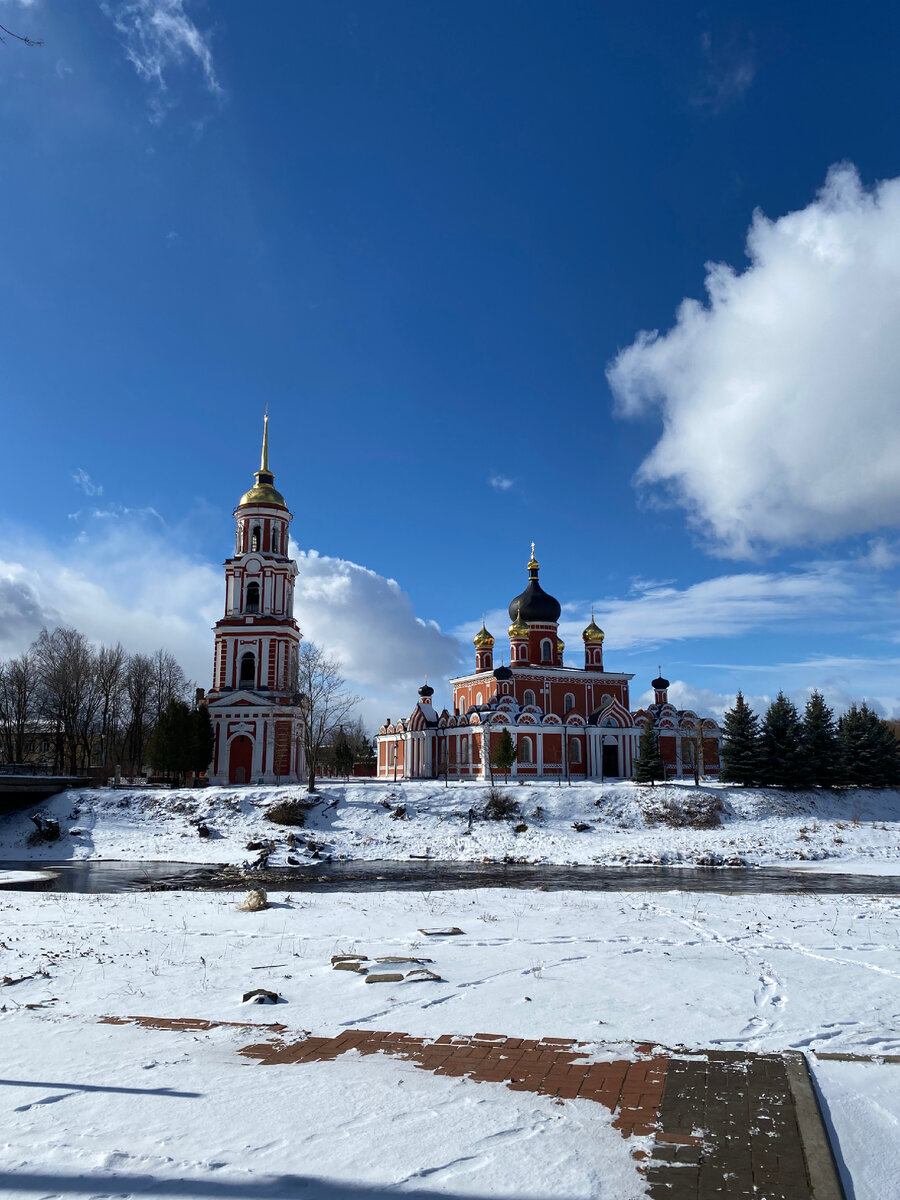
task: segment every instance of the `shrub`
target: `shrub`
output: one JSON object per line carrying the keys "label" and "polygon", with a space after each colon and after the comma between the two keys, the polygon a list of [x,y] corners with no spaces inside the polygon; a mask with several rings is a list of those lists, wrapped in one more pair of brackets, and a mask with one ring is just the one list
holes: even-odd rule
{"label": "shrub", "polygon": [[303,801],[286,799],[278,802],[269,807],[264,815],[267,820],[282,825],[300,827],[305,827],[308,811],[314,806]]}
{"label": "shrub", "polygon": [[670,827],[711,828],[721,825],[720,815],[724,807],[721,799],[713,795],[702,793],[681,797],[667,797],[654,803],[644,805],[642,809],[645,820],[650,824],[659,823]]}
{"label": "shrub", "polygon": [[511,819],[519,815],[519,804],[505,793],[493,786],[488,793],[488,798],[484,806],[483,819],[498,821]]}

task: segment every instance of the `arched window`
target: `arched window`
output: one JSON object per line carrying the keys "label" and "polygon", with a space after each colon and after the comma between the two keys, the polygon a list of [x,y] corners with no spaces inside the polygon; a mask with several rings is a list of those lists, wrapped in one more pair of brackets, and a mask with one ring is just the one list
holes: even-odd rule
{"label": "arched window", "polygon": [[580,765],[582,761],[581,741],[577,739],[574,739],[569,742],[569,759],[570,763]]}
{"label": "arched window", "polygon": [[271,533],[271,549],[273,554],[279,553],[279,546],[280,530],[278,525],[273,523]]}
{"label": "arched window", "polygon": [[523,702],[523,706],[535,706],[535,694],[531,689],[524,691]]}
{"label": "arched window", "polygon": [[525,735],[518,738],[518,754],[517,761],[521,764],[531,764],[533,761],[533,756],[531,739]]}
{"label": "arched window", "polygon": [[552,662],[552,643],[548,638],[541,641],[541,658],[543,662]]}
{"label": "arched window", "polygon": [[477,707],[483,705],[483,695],[480,691],[476,693],[475,702]]}
{"label": "arched window", "polygon": [[249,613],[258,613],[260,606],[260,587],[258,582],[253,581],[248,584],[246,595],[246,611]]}
{"label": "arched window", "polygon": [[575,706],[575,696],[571,693],[566,693],[564,700],[564,712],[567,713],[574,710]]}
{"label": "arched window", "polygon": [[240,663],[240,688],[254,687],[255,683],[256,672],[255,667],[255,655],[251,652],[247,652],[242,655]]}
{"label": "arched window", "polygon": [[251,540],[251,551],[259,551],[261,546],[261,535],[259,526],[254,526],[252,531]]}

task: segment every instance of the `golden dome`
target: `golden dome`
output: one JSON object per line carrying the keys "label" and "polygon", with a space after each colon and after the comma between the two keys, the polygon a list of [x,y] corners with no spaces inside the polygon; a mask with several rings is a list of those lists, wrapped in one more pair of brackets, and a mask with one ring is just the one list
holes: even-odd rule
{"label": "golden dome", "polygon": [[582,635],[583,639],[586,643],[591,643],[602,644],[605,637],[604,631],[597,626],[594,617],[593,608],[592,615],[590,624],[584,630]]}
{"label": "golden dome", "polygon": [[509,627],[508,632],[511,639],[528,637],[529,631],[529,626],[523,619],[521,615],[521,605],[519,605],[517,616],[515,620]]}
{"label": "golden dome", "polygon": [[560,657],[563,655],[565,648],[565,642],[561,639],[557,639],[557,650]]}
{"label": "golden dome", "polygon": [[480,630],[475,636],[473,640],[474,646],[478,649],[487,649],[493,647],[495,639],[491,633],[487,631],[483,617],[482,626]]}
{"label": "golden dome", "polygon": [[260,468],[255,472],[256,482],[254,486],[242,496],[238,506],[251,505],[272,505],[287,508],[286,503],[282,495],[274,486],[274,474],[270,471],[268,461],[268,416],[267,411],[264,417],[264,429]]}

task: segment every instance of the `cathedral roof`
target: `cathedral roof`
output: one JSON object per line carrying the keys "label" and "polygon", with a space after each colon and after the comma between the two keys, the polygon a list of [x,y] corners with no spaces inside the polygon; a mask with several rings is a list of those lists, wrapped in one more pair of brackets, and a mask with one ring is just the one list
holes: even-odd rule
{"label": "cathedral roof", "polygon": [[558,600],[544,591],[539,582],[539,564],[535,559],[533,542],[532,553],[528,564],[529,582],[525,590],[511,601],[508,610],[511,620],[515,621],[517,617],[525,622],[534,623],[557,623],[561,613],[561,606]]}
{"label": "cathedral roof", "polygon": [[255,504],[270,505],[286,508],[286,503],[282,495],[274,486],[274,474],[270,471],[268,461],[268,416],[267,411],[264,418],[264,429],[260,467],[255,473],[256,482],[254,486],[242,496],[238,507]]}

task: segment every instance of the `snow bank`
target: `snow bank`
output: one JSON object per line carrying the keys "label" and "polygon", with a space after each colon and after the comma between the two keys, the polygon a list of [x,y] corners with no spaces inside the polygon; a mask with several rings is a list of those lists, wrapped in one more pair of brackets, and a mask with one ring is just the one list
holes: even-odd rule
{"label": "snow bank", "polygon": [[[699,791],[690,785],[642,788],[630,783],[611,785],[580,783],[567,788],[549,784],[499,785],[519,804],[520,816],[511,822],[479,820],[488,790],[483,784],[324,782],[304,829],[292,829],[266,821],[264,812],[278,800],[306,798],[304,788],[250,787],[171,790],[113,789],[67,792],[41,805],[39,811],[59,818],[63,835],[57,842],[28,846],[33,827],[26,810],[0,816],[0,861],[98,858],[240,864],[257,858],[247,843],[275,839],[272,866],[329,855],[336,859],[406,859],[411,856],[466,861],[513,859],[536,863],[714,865],[831,863],[859,871],[885,872],[900,866],[900,794],[896,790],[798,793],[705,785],[698,794],[722,801],[721,824],[711,828],[671,827],[658,818],[668,802],[677,807],[695,800]],[[205,824],[210,836],[199,837],[199,824]]]}

